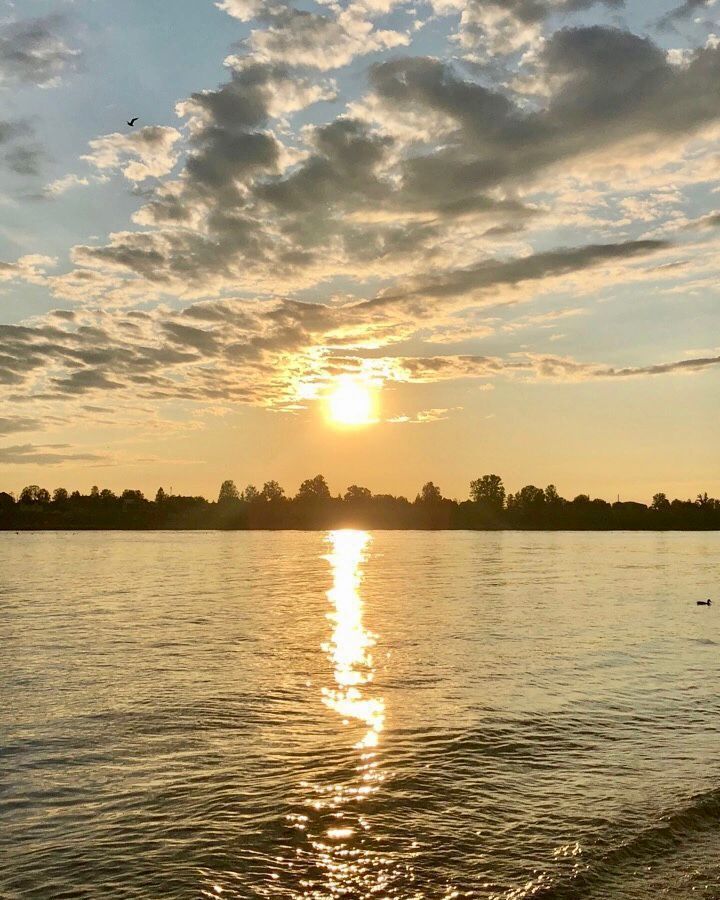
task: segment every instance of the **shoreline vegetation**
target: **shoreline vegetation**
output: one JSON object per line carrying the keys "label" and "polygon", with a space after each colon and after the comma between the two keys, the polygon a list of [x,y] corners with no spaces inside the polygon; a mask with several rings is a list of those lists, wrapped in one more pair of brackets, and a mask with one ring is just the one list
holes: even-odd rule
{"label": "shoreline vegetation", "polygon": [[469,499],[462,501],[445,498],[433,482],[426,483],[414,500],[387,494],[372,494],[369,489],[352,484],[343,495],[333,496],[322,474],[303,482],[294,497],[287,497],[283,488],[275,481],[266,482],[260,490],[251,485],[240,491],[231,479],[222,483],[216,502],[200,497],[172,495],[159,488],[153,501],[138,490],[125,490],[119,495],[107,489],[92,488],[88,496],[58,488],[52,493],[36,485],[26,486],[18,497],[0,490],[0,530],[323,530],[346,527],[373,529],[426,530],[720,530],[720,501],[702,493],[693,500],[669,500],[664,493],[656,493],[650,505],[634,502],[610,502],[580,494],[572,500],[563,499],[552,484],[542,489],[529,484],[514,494],[507,494],[501,478],[493,473],[471,481]]}

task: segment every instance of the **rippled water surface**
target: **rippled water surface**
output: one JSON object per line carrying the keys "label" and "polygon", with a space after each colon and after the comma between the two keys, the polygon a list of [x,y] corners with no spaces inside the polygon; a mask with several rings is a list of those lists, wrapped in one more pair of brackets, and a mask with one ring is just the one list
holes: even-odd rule
{"label": "rippled water surface", "polygon": [[[0,533],[0,898],[266,898],[444,900],[448,898],[720,898],[720,534],[416,533],[342,531],[323,533]],[[710,609],[695,604],[708,595],[718,600]]]}

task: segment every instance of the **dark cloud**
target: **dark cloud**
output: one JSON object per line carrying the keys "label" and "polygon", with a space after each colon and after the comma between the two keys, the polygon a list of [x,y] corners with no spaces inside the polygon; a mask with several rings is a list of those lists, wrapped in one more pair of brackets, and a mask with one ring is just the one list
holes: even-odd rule
{"label": "dark cloud", "polygon": [[66,22],[62,16],[53,15],[45,17],[10,22],[0,26],[0,83],[36,85],[46,87],[55,83],[65,74],[77,70],[81,59],[80,51],[69,46],[61,33]]}
{"label": "dark cloud", "polygon": [[656,375],[686,372],[694,372],[720,365],[720,356],[713,357],[701,357],[642,367],[630,367],[606,370],[608,376],[617,377],[627,377],[643,375]]}
{"label": "dark cloud", "polygon": [[461,77],[453,65],[431,58],[400,59],[376,65],[371,72],[371,87],[388,110],[414,110],[419,115],[438,115],[453,124],[441,148],[411,156],[402,163],[403,184],[399,195],[407,202],[431,206],[481,196],[492,189],[533,178],[552,165],[642,136],[657,136],[658,140],[678,138],[720,118],[720,96],[715,88],[720,72],[720,49],[710,47],[696,51],[685,69],[669,65],[664,51],[649,40],[615,28],[596,26],[559,30],[548,40],[539,59],[552,90],[545,107],[527,110],[500,91]]}
{"label": "dark cloud", "polygon": [[700,10],[706,9],[712,5],[713,0],[683,0],[683,3],[672,9],[656,21],[656,27],[665,30],[673,30],[676,23],[694,15]]}
{"label": "dark cloud", "polygon": [[10,121],[0,121],[0,144],[4,144],[18,137],[25,137],[31,134],[32,130],[29,124],[23,120],[18,120]]}
{"label": "dark cloud", "polygon": [[34,175],[38,173],[40,161],[44,155],[37,143],[33,139],[34,131],[30,123],[24,120],[2,120],[0,124],[0,147],[7,147],[2,154],[2,159],[7,168],[19,175]]}
{"label": "dark cloud", "polygon": [[403,290],[393,289],[362,305],[367,307],[385,306],[418,298],[439,299],[463,295],[480,290],[485,291],[502,286],[514,286],[526,281],[534,281],[566,275],[608,262],[624,260],[654,252],[667,248],[671,244],[661,240],[642,240],[610,244],[593,245],[543,252],[507,261],[484,260],[473,266],[443,272],[435,276],[418,279],[418,283]]}
{"label": "dark cloud", "polygon": [[[302,157],[282,146],[273,128],[278,118],[328,95],[280,64],[234,60],[231,78],[215,90],[194,93],[179,108],[189,121],[189,152],[184,170],[156,192],[135,220],[147,230],[115,233],[106,246],[79,246],[73,253],[79,269],[55,282],[73,300],[132,289],[136,298],[143,286],[122,280],[132,275],[163,293],[210,296],[229,289],[272,292],[309,287],[336,276],[385,279],[399,277],[400,285],[372,303],[379,304],[396,295],[417,296],[415,286],[408,292],[399,274],[437,267],[441,274],[419,284],[437,297],[555,275],[566,266],[595,265],[607,253],[618,259],[651,249],[655,245],[629,244],[615,250],[591,248],[532,255],[523,261],[491,261],[443,275],[444,260],[472,258],[461,253],[452,230],[458,217],[470,220],[476,238],[510,236],[543,212],[518,200],[531,185],[579,159],[623,147],[640,137],[662,144],[686,138],[720,118],[720,48],[695,50],[684,67],[669,64],[664,50],[650,40],[616,28],[564,28],[550,37],[537,54],[537,77],[549,90],[539,101],[523,102],[511,91],[462,75],[457,66],[427,57],[400,58],[371,67],[371,95],[350,114],[304,132],[307,152]],[[424,133],[421,140],[407,142],[397,124],[405,120]],[[521,14],[531,17],[542,13],[520,3]]]}
{"label": "dark cloud", "polygon": [[40,170],[40,163],[44,155],[43,151],[38,146],[17,146],[8,151],[4,155],[4,160],[6,164],[14,173],[25,176],[33,176],[38,174]]}
{"label": "dark cloud", "polygon": [[110,459],[105,454],[66,452],[70,445],[64,444],[37,445],[29,444],[0,447],[0,463],[6,465],[23,465],[27,464],[46,465],[56,465],[68,462],[90,462],[101,463]]}
{"label": "dark cloud", "polygon": [[[499,7],[511,14],[521,22],[530,23],[535,23],[543,21],[552,15],[587,10],[597,5],[604,5],[611,8],[620,9],[624,7],[624,0],[561,0],[554,2],[548,2],[548,0],[489,0],[484,0],[485,5]],[[471,0],[468,6],[483,5],[479,0]]]}
{"label": "dark cloud", "polygon": [[357,120],[340,118],[328,125],[317,129],[312,140],[316,151],[297,171],[285,178],[263,182],[256,187],[256,197],[269,202],[279,213],[298,213],[320,208],[358,206],[371,201],[380,202],[388,191],[388,185],[377,174],[377,168],[384,159],[392,143],[392,139],[371,133],[366,124]]}
{"label": "dark cloud", "polygon": [[18,432],[43,430],[44,424],[38,419],[17,416],[9,417],[0,416],[0,435],[5,435]]}

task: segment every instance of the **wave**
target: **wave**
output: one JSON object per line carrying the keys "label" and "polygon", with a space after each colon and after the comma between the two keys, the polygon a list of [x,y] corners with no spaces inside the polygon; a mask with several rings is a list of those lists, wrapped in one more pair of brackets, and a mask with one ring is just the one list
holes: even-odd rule
{"label": "wave", "polygon": [[618,843],[612,836],[598,840],[591,852],[596,856],[593,860],[582,862],[585,852],[575,863],[575,871],[560,877],[546,873],[520,887],[501,895],[503,900],[576,900],[620,876],[624,881],[637,872],[639,866],[680,853],[691,844],[700,841],[707,834],[717,837],[720,814],[720,787],[691,796],[684,806],[665,813],[655,822]]}

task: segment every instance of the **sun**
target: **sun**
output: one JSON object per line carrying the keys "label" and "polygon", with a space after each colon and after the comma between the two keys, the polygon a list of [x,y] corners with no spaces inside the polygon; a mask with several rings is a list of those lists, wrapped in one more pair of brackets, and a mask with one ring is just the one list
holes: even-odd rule
{"label": "sun", "polygon": [[337,425],[346,426],[358,426],[369,425],[376,421],[375,412],[375,395],[372,386],[349,376],[344,376],[337,380],[327,398],[327,412],[329,420]]}

